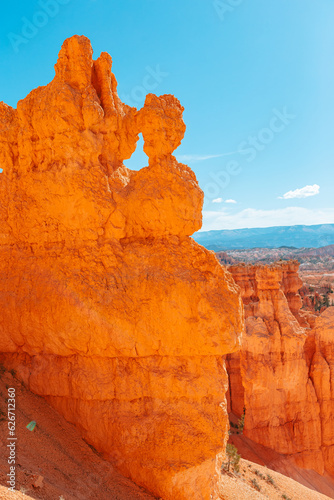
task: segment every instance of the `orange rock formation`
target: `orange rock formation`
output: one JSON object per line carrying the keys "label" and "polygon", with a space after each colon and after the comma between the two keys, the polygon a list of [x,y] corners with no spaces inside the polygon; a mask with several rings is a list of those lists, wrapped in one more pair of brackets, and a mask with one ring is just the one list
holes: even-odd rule
{"label": "orange rock formation", "polygon": [[270,266],[233,266],[229,268],[236,282],[241,288],[245,308],[246,326],[246,334],[243,338],[241,352],[227,356],[227,364],[230,381],[229,402],[231,411],[240,416],[245,405],[246,410],[244,434],[253,440],[282,454],[293,455],[297,465],[323,473],[325,469],[330,473],[334,473],[334,426],[333,421],[334,397],[331,380],[334,375],[334,345],[333,341],[334,327],[334,308],[329,308],[315,320],[315,328],[311,329],[306,317],[300,312],[301,300],[297,293],[302,284],[298,276],[298,263],[294,261]]}
{"label": "orange rock formation", "polygon": [[[172,153],[182,140],[185,130],[180,102],[171,95],[147,97],[144,107],[139,111],[122,103],[117,95],[115,78],[111,71],[111,57],[104,53],[94,62],[89,39],[77,36],[65,41],[55,67],[56,75],[51,83],[33,91],[13,109],[0,103],[0,160],[3,171],[0,184],[0,266],[1,292],[0,351],[6,367],[14,368],[32,391],[43,396],[71,422],[79,428],[83,436],[124,474],[165,499],[209,499],[216,454],[225,448],[228,424],[225,399],[227,377],[222,355],[238,350],[243,321],[240,293],[229,272],[221,267],[213,254],[194,242],[189,236],[200,228],[203,196],[194,174],[188,167],[177,162]],[[136,173],[122,164],[135,150],[139,131],[143,134],[149,165]]]}

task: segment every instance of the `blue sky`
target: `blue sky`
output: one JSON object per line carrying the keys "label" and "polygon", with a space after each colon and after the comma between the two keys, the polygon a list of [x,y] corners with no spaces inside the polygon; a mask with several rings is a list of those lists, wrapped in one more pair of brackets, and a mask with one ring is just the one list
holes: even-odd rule
{"label": "blue sky", "polygon": [[[205,194],[203,230],[280,225],[334,223],[333,189],[334,129],[334,0],[183,0],[50,0],[28,1],[19,0],[3,4],[0,28],[0,99],[13,107],[34,88],[48,83],[54,76],[54,65],[63,40],[75,34],[87,35],[91,40],[95,58],[104,50],[112,55],[114,72],[118,81],[118,92],[124,102],[141,108],[146,93],[171,93],[178,97],[185,108],[184,118],[188,131],[175,155],[193,169]],[[126,165],[138,169],[148,164],[140,140],[137,150]]]}

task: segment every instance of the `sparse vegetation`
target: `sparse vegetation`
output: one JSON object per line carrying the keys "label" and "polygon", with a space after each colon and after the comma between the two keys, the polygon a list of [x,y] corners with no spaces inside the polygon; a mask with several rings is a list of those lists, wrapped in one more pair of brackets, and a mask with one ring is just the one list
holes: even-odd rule
{"label": "sparse vegetation", "polygon": [[[230,423],[230,430],[235,429],[238,431],[235,433],[240,434],[244,433],[243,432],[245,421],[245,412],[246,410],[244,406],[243,411],[243,412],[237,423],[231,422],[233,421],[228,422]],[[231,433],[233,434],[232,430]]]}
{"label": "sparse vegetation", "polygon": [[240,466],[239,467],[240,458],[241,458],[236,447],[233,445],[228,443],[226,447],[226,454],[227,460],[226,462],[222,464],[221,471],[224,472],[230,472],[231,468],[234,472],[239,472]]}
{"label": "sparse vegetation", "polygon": [[11,374],[15,379],[16,374],[16,370],[12,369],[8,371],[10,372],[8,373],[12,373]]}
{"label": "sparse vegetation", "polygon": [[243,432],[245,421],[245,414],[246,410],[245,406],[244,406],[242,415],[238,421],[238,423],[237,427],[240,434],[244,433]]}
{"label": "sparse vegetation", "polygon": [[266,479],[264,475],[258,470],[257,469],[253,472],[259,477],[260,477],[260,478],[265,480]]}
{"label": "sparse vegetation", "polygon": [[4,374],[6,370],[4,366],[1,364],[0,365],[0,377]]}
{"label": "sparse vegetation", "polygon": [[282,497],[284,500],[293,500],[285,494],[283,494]]}
{"label": "sparse vegetation", "polygon": [[274,480],[270,474],[267,474],[266,477],[266,481],[276,487]]}
{"label": "sparse vegetation", "polygon": [[261,491],[261,487],[260,486],[256,480],[255,478],[251,480],[251,482],[253,486],[256,490]]}

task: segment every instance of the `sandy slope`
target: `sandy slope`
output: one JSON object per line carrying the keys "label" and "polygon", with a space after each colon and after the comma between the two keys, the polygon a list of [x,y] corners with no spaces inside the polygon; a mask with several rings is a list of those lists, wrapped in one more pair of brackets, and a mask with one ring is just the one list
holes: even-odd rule
{"label": "sandy slope", "polygon": [[[228,441],[236,446],[240,455],[252,465],[253,470],[260,469],[262,465],[264,470],[263,474],[269,474],[274,477],[275,471],[280,473],[281,481],[287,480],[286,492],[281,493],[288,493],[291,483],[295,483],[293,487],[305,486],[310,492],[310,497],[305,496],[287,495],[293,499],[312,498],[316,499],[327,498],[334,498],[334,479],[329,475],[322,476],[314,471],[300,468],[296,465],[291,457],[279,454],[272,450],[256,443],[242,435],[232,435]],[[269,498],[277,498],[274,496],[269,496]],[[251,477],[257,479],[256,475]]]}
{"label": "sandy slope", "polygon": [[255,500],[260,499],[282,500],[327,500],[329,497],[309,489],[295,481],[279,473],[273,471],[264,466],[258,465],[243,459],[240,460],[240,470],[239,474],[232,475],[224,474],[221,477],[220,494],[220,500]]}
{"label": "sandy slope", "polygon": [[[105,461],[84,442],[75,428],[69,424],[47,404],[45,400],[29,392],[9,372],[0,372],[0,410],[6,412],[7,404],[5,400],[8,396],[6,386],[15,387],[16,391],[16,427],[17,445],[16,468],[17,474],[16,493],[11,494],[6,487],[6,476],[8,469],[6,444],[8,435],[7,418],[2,415],[0,423],[0,441],[1,445],[0,464],[0,499],[22,499],[32,498],[36,499],[57,500],[61,497],[65,500],[148,500],[154,498],[120,475]],[[32,420],[36,420],[37,426],[33,432],[28,431],[25,426]],[[42,487],[36,487],[32,485],[39,476],[43,476]]]}
{"label": "sandy slope", "polygon": [[[46,401],[26,390],[17,379],[7,372],[0,373],[0,410],[6,412],[8,387],[16,387],[16,426],[17,446],[16,467],[17,477],[15,493],[10,493],[6,487],[8,469],[6,444],[8,435],[7,418],[0,421],[0,440],[1,444],[0,465],[0,500],[25,500],[30,499],[63,500],[148,500],[154,498],[118,473],[81,439],[78,431],[51,408]],[[334,498],[331,494],[327,497],[309,489],[294,481],[263,466],[243,459],[239,475],[222,475],[220,488],[222,500],[242,500],[267,498],[272,499],[282,499],[283,493],[292,500],[319,500],[329,498]],[[320,481],[322,489],[327,489],[323,478],[317,478],[308,471],[303,471],[295,467],[281,456],[265,449],[241,436],[233,436],[235,442],[244,455],[261,464],[267,462],[273,468],[281,467],[281,471],[292,474],[313,488],[317,487],[316,480]],[[36,420],[37,426],[33,432],[27,431],[26,426],[31,420]],[[268,473],[273,479],[276,486],[257,475],[256,470],[265,477]],[[43,476],[42,487],[33,486],[39,476]],[[254,478],[260,486],[262,491],[257,491],[251,482]],[[328,492],[331,493],[333,484],[328,482]],[[192,499],[192,491],[188,497]]]}

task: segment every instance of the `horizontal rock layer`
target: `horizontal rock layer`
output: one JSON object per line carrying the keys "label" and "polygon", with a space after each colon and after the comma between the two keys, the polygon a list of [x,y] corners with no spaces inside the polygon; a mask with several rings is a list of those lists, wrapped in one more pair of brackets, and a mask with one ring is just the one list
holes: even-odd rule
{"label": "horizontal rock layer", "polygon": [[230,381],[230,410],[240,416],[244,405],[246,409],[244,434],[254,440],[283,454],[293,455],[298,465],[323,473],[325,469],[333,474],[334,432],[332,414],[333,396],[331,386],[334,315],[334,308],[330,308],[317,318],[312,318],[316,326],[311,330],[306,317],[300,309],[301,303],[298,291],[302,284],[298,276],[298,263],[291,261],[270,266],[233,266],[229,268],[235,280],[240,286],[245,306],[246,326],[246,334],[243,339],[241,351],[227,356],[227,365]]}

